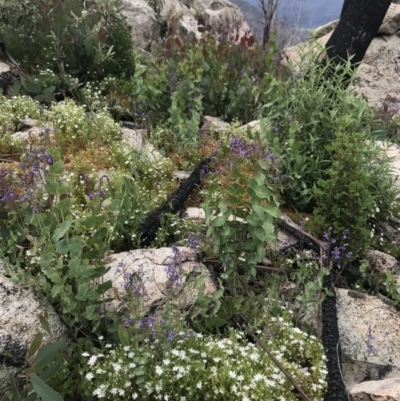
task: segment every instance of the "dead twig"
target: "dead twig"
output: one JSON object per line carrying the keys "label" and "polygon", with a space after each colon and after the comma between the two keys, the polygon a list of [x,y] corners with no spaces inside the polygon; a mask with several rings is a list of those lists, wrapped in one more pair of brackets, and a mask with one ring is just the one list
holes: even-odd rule
{"label": "dead twig", "polygon": [[[295,388],[302,396],[305,400],[310,401],[312,400],[304,393],[304,392],[291,375],[287,372],[283,366],[274,356],[267,348],[264,344],[255,334],[246,324],[243,324],[243,327],[246,331],[256,342],[265,352],[268,356],[275,364],[281,371]],[[240,317],[244,320],[242,316]]]}

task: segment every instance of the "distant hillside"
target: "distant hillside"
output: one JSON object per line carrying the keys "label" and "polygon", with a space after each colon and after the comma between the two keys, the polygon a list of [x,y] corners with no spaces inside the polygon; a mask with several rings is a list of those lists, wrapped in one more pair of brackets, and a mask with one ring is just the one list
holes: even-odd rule
{"label": "distant hillside", "polygon": [[258,7],[251,4],[245,0],[228,0],[238,7],[239,7],[243,14],[245,19],[247,22],[253,34],[257,39],[260,43],[262,41],[263,23],[263,19],[261,11]]}
{"label": "distant hillside", "polygon": [[[283,8],[277,13],[276,24],[276,28],[279,31],[276,40],[278,47],[283,48],[289,45],[294,45],[302,41],[307,37],[307,33],[301,27],[304,26],[301,18],[298,22],[295,14],[294,18],[290,14],[295,8]],[[257,4],[257,0],[251,0],[252,4],[245,0],[228,0],[232,3],[239,7],[252,32],[260,44],[262,42],[263,32],[263,16],[261,11]],[[290,31],[294,24],[298,24],[299,28],[297,32],[291,38]],[[290,22],[295,21],[297,22]]]}

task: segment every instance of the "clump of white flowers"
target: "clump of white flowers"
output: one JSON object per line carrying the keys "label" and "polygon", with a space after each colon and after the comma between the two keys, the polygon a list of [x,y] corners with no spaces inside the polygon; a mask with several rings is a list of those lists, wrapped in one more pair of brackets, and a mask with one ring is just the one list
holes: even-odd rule
{"label": "clump of white flowers", "polygon": [[[102,400],[152,400],[181,401],[208,400],[212,401],[235,400],[243,401],[260,400],[295,401],[299,399],[291,384],[280,370],[258,346],[247,341],[243,332],[231,331],[229,338],[218,339],[210,336],[186,335],[168,336],[170,341],[169,346],[165,346],[165,342],[159,341],[156,346],[135,349],[120,346],[110,350],[103,354],[84,354],[84,384],[89,392]],[[295,380],[312,400],[322,400],[326,389],[326,360],[322,346],[315,337],[310,336],[293,326],[287,314],[280,318],[272,318],[267,322],[268,332],[257,332],[261,339],[267,343],[270,350]]]}
{"label": "clump of white flowers", "polygon": [[40,104],[27,96],[16,96],[9,98],[4,96],[0,96],[0,134],[11,133],[15,132],[19,121],[25,118],[40,119]]}

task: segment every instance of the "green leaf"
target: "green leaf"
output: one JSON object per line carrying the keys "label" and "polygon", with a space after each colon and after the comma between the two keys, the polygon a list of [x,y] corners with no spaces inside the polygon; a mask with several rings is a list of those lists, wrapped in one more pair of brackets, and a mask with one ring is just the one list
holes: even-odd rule
{"label": "green leaf", "polygon": [[79,258],[72,258],[69,263],[69,269],[68,273],[72,278],[76,278],[76,279],[80,277],[80,271],[81,259]]}
{"label": "green leaf", "polygon": [[102,215],[98,216],[91,216],[85,219],[82,223],[83,226],[90,229],[91,228],[99,227],[100,226],[107,220],[107,216],[105,215]]}
{"label": "green leaf", "polygon": [[63,173],[64,169],[64,165],[62,161],[60,160],[59,160],[53,164],[49,167],[49,172],[50,174],[59,175]]}
{"label": "green leaf", "polygon": [[70,9],[73,14],[79,18],[82,16],[82,8],[80,4],[79,0],[72,0],[68,2]]}
{"label": "green leaf", "polygon": [[68,239],[68,240],[64,238],[64,239],[56,243],[56,250],[59,254],[63,255],[68,253],[69,252],[77,252],[81,250],[85,245],[85,243],[82,239],[75,237]]}
{"label": "green leaf", "polygon": [[212,220],[210,225],[213,227],[219,227],[223,225],[224,225],[227,220],[227,217],[223,216],[219,216]]}
{"label": "green leaf", "polygon": [[54,208],[55,210],[61,212],[65,214],[70,208],[75,199],[72,198],[65,198],[56,204]]}
{"label": "green leaf", "polygon": [[17,96],[20,92],[21,88],[22,84],[21,86],[21,81],[19,80],[15,80],[13,86],[12,92],[14,96]]}
{"label": "green leaf", "polygon": [[101,227],[101,228],[94,233],[94,234],[87,242],[88,245],[94,245],[103,240],[108,234],[108,228],[106,227]]}
{"label": "green leaf", "polygon": [[49,324],[47,320],[43,315],[39,315],[39,320],[42,327],[50,336],[51,334],[51,332]]}
{"label": "green leaf", "polygon": [[41,88],[39,84],[33,82],[28,80],[26,80],[23,84],[23,85],[27,92],[34,93],[36,94],[41,92]]}
{"label": "green leaf", "polygon": [[280,218],[282,215],[282,213],[277,206],[274,206],[273,204],[269,204],[265,207],[264,208],[265,212],[267,213],[271,216],[275,218]]}
{"label": "green leaf", "polygon": [[53,236],[52,234],[52,239],[53,243],[55,243],[61,239],[67,232],[69,230],[72,223],[72,220],[68,220],[70,221],[65,221],[62,223],[60,227],[55,230]]}
{"label": "green leaf", "polygon": [[133,374],[135,374],[137,376],[141,376],[145,374],[145,369],[141,367],[137,368],[133,370]]}
{"label": "green leaf", "polygon": [[107,281],[101,284],[97,287],[96,292],[100,295],[102,294],[112,287],[112,281],[110,280]]}
{"label": "green leaf", "polygon": [[61,368],[60,364],[56,363],[54,363],[47,368],[39,375],[40,379],[41,379],[46,382],[57,370]]}
{"label": "green leaf", "polygon": [[118,328],[118,335],[122,345],[125,346],[129,346],[130,344],[129,334],[128,332],[123,325],[119,325]]}
{"label": "green leaf", "polygon": [[20,393],[14,377],[15,376],[11,376],[10,380],[12,396],[13,397],[13,401],[22,401],[21,395]]}
{"label": "green leaf", "polygon": [[42,401],[64,401],[63,397],[58,393],[55,391],[39,378],[36,374],[32,373],[29,376],[31,380],[32,385],[37,394],[41,397]]}
{"label": "green leaf", "polygon": [[58,341],[53,343],[47,344],[40,349],[38,353],[32,370],[36,371],[40,369],[46,365],[46,364],[55,359],[56,356],[67,347],[67,342],[63,341]]}
{"label": "green leaf", "polygon": [[42,343],[43,337],[43,333],[37,333],[31,343],[30,347],[28,351],[28,359],[32,357],[38,350],[40,347]]}

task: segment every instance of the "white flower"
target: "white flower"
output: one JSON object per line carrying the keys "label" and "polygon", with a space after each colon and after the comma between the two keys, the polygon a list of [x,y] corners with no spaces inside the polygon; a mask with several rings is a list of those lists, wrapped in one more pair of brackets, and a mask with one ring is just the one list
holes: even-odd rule
{"label": "white flower", "polygon": [[200,389],[202,388],[202,383],[203,382],[199,381],[196,386],[199,390]]}
{"label": "white flower", "polygon": [[229,375],[230,378],[234,378],[233,379],[237,377],[237,374],[233,371],[229,371],[228,375]]}
{"label": "white flower", "polygon": [[91,356],[88,362],[88,365],[92,366],[96,363],[97,359],[97,357],[95,356]]}
{"label": "white flower", "polygon": [[93,373],[89,372],[90,373],[87,373],[85,377],[87,381],[88,379],[89,381],[93,379],[94,377]]}
{"label": "white flower", "polygon": [[162,367],[158,366],[156,366],[155,370],[157,375],[161,375],[163,372],[163,371]]}
{"label": "white flower", "polygon": [[165,359],[163,362],[163,364],[168,366],[171,362],[169,359]]}
{"label": "white flower", "polygon": [[86,357],[90,356],[90,354],[86,352],[85,352],[81,354],[83,355],[82,356]]}
{"label": "white flower", "polygon": [[104,337],[103,336],[99,336],[98,338],[100,341],[104,339]]}
{"label": "white flower", "polygon": [[132,394],[132,399],[135,399],[133,400],[137,399],[138,395],[136,392]]}

